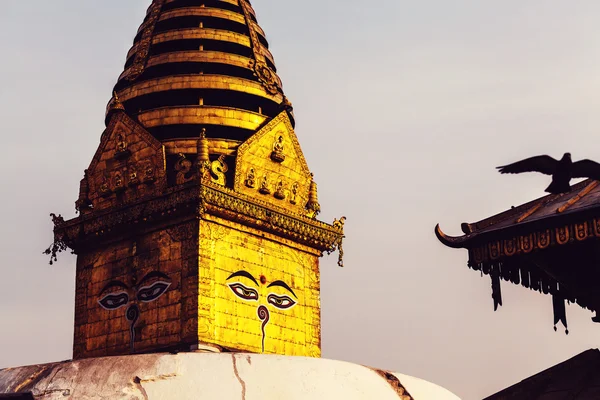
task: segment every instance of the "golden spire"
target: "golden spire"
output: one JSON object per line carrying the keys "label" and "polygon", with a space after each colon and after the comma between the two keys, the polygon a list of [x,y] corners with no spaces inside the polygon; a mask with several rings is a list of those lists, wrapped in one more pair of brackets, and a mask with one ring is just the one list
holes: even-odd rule
{"label": "golden spire", "polygon": [[198,126],[208,127],[213,138],[243,141],[252,135],[261,126],[280,112],[279,106],[283,100],[281,79],[277,76],[273,57],[269,50],[265,33],[256,21],[256,14],[248,1],[181,2],[186,4],[164,0],[154,0],[127,56],[126,68],[114,88],[127,109],[138,110],[137,120],[160,141],[175,138],[197,138]]}

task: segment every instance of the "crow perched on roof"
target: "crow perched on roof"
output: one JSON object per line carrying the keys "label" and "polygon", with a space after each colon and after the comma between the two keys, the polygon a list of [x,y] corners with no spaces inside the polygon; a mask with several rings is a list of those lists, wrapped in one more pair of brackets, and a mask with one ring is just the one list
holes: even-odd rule
{"label": "crow perched on roof", "polygon": [[572,162],[570,153],[565,153],[560,161],[558,161],[548,155],[544,155],[533,157],[504,166],[497,167],[502,174],[509,173],[513,174],[527,172],[539,172],[548,175],[552,175],[552,182],[545,191],[549,193],[556,194],[569,192],[571,188],[569,183],[572,178],[590,178],[596,180],[600,180],[600,164],[590,160],[582,160],[574,163]]}

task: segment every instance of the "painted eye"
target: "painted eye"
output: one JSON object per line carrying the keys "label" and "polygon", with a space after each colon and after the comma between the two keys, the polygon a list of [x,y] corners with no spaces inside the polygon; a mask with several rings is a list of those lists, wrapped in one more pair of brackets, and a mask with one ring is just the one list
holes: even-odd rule
{"label": "painted eye", "polygon": [[258,300],[258,293],[256,290],[247,287],[240,283],[232,283],[228,285],[235,295],[245,300],[255,301]]}
{"label": "painted eye", "polygon": [[124,306],[128,304],[129,300],[129,295],[125,292],[120,292],[118,293],[112,293],[105,296],[101,298],[98,302],[104,309],[109,310],[115,310]]}
{"label": "painted eye", "polygon": [[272,294],[270,295],[269,295],[267,299],[269,303],[277,308],[282,309],[288,309],[294,306],[296,303],[294,300],[287,296],[280,296]]}
{"label": "painted eye", "polygon": [[170,282],[161,281],[157,281],[151,285],[142,287],[138,290],[137,295],[138,300],[142,302],[151,302],[157,299],[165,293],[171,284]]}

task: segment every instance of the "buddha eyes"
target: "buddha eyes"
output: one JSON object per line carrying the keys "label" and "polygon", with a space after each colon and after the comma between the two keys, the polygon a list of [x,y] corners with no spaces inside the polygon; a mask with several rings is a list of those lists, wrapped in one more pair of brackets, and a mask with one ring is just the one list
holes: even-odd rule
{"label": "buddha eyes", "polygon": [[[259,293],[257,289],[245,286],[245,285],[239,282],[233,282],[228,284],[228,286],[236,296],[246,301],[259,301]],[[271,292],[266,298],[267,303],[281,310],[286,310],[291,308],[297,304],[297,301],[286,295],[279,295]],[[267,285],[265,289],[271,289],[273,287],[280,287],[290,292],[295,298],[296,296],[292,289],[284,281],[276,280]],[[257,286],[259,286],[258,280],[246,271],[241,270],[232,274],[228,279],[228,280],[238,276],[242,276],[252,281]],[[260,282],[264,285],[266,285],[267,281],[265,277],[261,276]],[[266,309],[264,305],[260,306]]]}
{"label": "buddha eyes", "polygon": [[163,281],[157,281],[151,285],[142,287],[138,290],[137,295],[138,300],[144,302],[151,302],[159,298],[163,294],[165,293],[171,284],[171,283]]}
{"label": "buddha eyes", "polygon": [[104,308],[108,310],[115,310],[124,306],[128,304],[129,300],[129,295],[125,292],[120,292],[118,293],[112,293],[105,296],[98,300],[99,304]]}
{"label": "buddha eyes", "polygon": [[228,285],[235,295],[241,298],[241,299],[254,301],[258,300],[258,293],[256,290],[247,287],[240,283],[233,283]]}
{"label": "buddha eyes", "polygon": [[270,295],[269,295],[267,299],[269,303],[277,308],[282,309],[288,309],[294,306],[296,303],[294,300],[287,296],[280,296],[272,294]]}
{"label": "buddha eyes", "polygon": [[[136,295],[136,299],[141,302],[151,302],[157,299],[165,293],[172,283],[160,280],[138,289]],[[98,302],[105,310],[116,310],[130,303],[130,296],[128,291],[121,290],[123,291],[109,293],[100,298]],[[126,285],[120,284],[119,287],[123,287]],[[102,291],[108,291],[108,288],[107,288]]]}

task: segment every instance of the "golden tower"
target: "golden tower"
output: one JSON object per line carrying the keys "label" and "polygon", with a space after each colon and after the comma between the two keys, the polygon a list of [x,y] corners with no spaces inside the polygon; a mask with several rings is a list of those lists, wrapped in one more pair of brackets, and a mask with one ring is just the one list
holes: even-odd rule
{"label": "golden tower", "polygon": [[125,70],[119,78],[106,113],[107,126],[96,153],[81,182],[76,208],[81,215],[67,222],[53,214],[55,239],[48,252],[55,261],[57,253],[70,247],[77,256],[74,358],[200,348],[216,351],[242,351],[320,357],[320,298],[319,259],[323,253],[339,250],[341,264],[344,217],[330,225],[315,219],[320,210],[316,186],[294,131],[293,109],[283,92],[266,39],[248,0],[154,0],[127,56]]}

